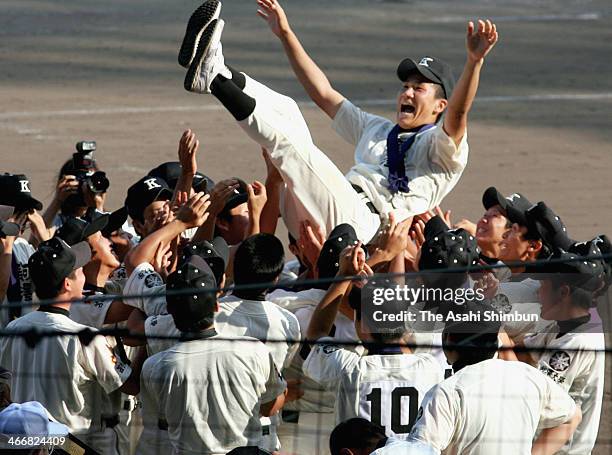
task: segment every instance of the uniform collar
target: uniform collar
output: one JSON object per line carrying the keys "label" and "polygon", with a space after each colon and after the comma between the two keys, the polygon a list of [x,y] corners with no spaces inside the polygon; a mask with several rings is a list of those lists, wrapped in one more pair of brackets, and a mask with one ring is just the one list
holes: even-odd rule
{"label": "uniform collar", "polygon": [[243,300],[262,301],[266,301],[267,289],[262,290],[260,289],[256,289],[254,290],[242,290],[237,292],[233,292],[233,295],[239,299]]}
{"label": "uniform collar", "polygon": [[198,332],[181,332],[182,341],[191,341],[202,340],[206,339],[211,338],[218,335],[217,334],[216,330],[213,326],[209,328]]}
{"label": "uniform collar", "polygon": [[559,328],[559,332],[555,338],[559,338],[569,333],[571,333],[580,326],[589,322],[591,318],[590,314],[584,316],[576,318],[563,321],[556,321]]}
{"label": "uniform collar", "polygon": [[395,345],[390,345],[388,346],[376,344],[372,344],[371,346],[368,346],[368,355],[399,355],[403,354],[400,346]]}
{"label": "uniform collar", "polygon": [[55,306],[45,305],[40,307],[39,306],[38,311],[49,313],[60,314],[69,317],[69,310],[64,309],[64,308],[57,307]]}

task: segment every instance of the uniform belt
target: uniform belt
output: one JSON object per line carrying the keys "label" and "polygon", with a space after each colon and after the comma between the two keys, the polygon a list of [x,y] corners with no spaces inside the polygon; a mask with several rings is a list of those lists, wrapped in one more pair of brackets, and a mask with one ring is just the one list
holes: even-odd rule
{"label": "uniform belt", "polygon": [[158,419],[158,428],[161,430],[167,431],[168,429],[168,424],[166,420],[164,419]]}
{"label": "uniform belt", "polygon": [[366,202],[366,205],[368,208],[373,214],[380,215],[378,211],[376,209],[374,205],[369,199],[362,188],[359,186],[354,184],[350,184],[356,192],[363,197]]}
{"label": "uniform belt", "polygon": [[102,417],[102,421],[106,428],[110,428],[111,429],[115,427],[119,422],[119,418],[118,414],[113,416],[106,417]]}

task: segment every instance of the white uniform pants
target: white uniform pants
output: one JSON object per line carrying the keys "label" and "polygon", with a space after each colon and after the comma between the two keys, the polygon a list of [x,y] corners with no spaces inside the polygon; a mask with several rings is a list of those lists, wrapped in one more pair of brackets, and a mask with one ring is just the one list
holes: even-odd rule
{"label": "white uniform pants", "polygon": [[322,228],[327,236],[333,228],[342,223],[353,225],[360,240],[367,242],[375,235],[380,223],[379,216],[371,212],[364,201],[358,194],[335,165],[313,142],[307,125],[295,101],[274,91],[247,76],[244,93],[256,100],[256,107],[251,115],[238,123],[252,139],[269,150],[273,162],[286,183],[285,206],[291,206],[291,213],[283,213],[283,219],[290,233],[297,239],[300,231],[299,226],[300,221],[308,220]]}

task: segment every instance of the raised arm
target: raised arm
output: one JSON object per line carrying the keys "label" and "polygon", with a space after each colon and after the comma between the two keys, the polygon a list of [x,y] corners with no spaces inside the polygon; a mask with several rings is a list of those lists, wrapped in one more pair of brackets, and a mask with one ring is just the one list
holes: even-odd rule
{"label": "raised arm", "polygon": [[489,20],[485,21],[479,20],[477,31],[472,21],[468,23],[466,40],[467,58],[463,71],[450,98],[444,120],[444,130],[458,146],[466,131],[468,114],[470,110],[478,88],[480,73],[484,62],[484,58],[496,44],[498,37],[496,26]]}
{"label": "raised arm", "polygon": [[280,39],[293,70],[299,81],[310,97],[332,120],[339,109],[344,97],[332,87],[325,74],[310,57],[304,49],[297,37],[291,29],[283,9],[277,0],[257,0],[259,8],[257,14],[265,20],[274,34]]}
{"label": "raised arm", "polygon": [[196,156],[199,146],[199,140],[197,140],[195,134],[189,129],[182,134],[179,142],[178,155],[179,161],[181,164],[181,172],[174,191],[173,198],[173,203],[176,202],[180,193],[185,193],[189,196],[190,195],[194,176],[197,170],[197,163]]}
{"label": "raised arm", "polygon": [[210,204],[208,200],[209,196],[202,193],[197,193],[189,199],[189,201],[179,209],[175,219],[146,237],[134,248],[129,252],[125,259],[126,270],[129,276],[139,264],[147,262],[152,263],[156,253],[160,244],[165,244],[170,242],[177,237],[183,232],[188,229],[201,226],[206,220],[208,216],[207,209]]}

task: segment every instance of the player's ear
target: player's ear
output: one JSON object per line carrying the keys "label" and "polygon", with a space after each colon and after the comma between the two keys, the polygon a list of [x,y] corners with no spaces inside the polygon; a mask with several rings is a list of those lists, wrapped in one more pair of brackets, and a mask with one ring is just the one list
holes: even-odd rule
{"label": "player's ear", "polygon": [[571,293],[571,291],[570,287],[566,284],[559,286],[559,294],[562,299],[565,299],[569,297]]}
{"label": "player's ear", "polygon": [[438,115],[442,113],[446,108],[448,104],[448,99],[438,98],[435,103],[433,114]]}
{"label": "player's ear", "polygon": [[346,448],[341,448],[339,452],[340,455],[354,455],[353,453],[350,449]]}

